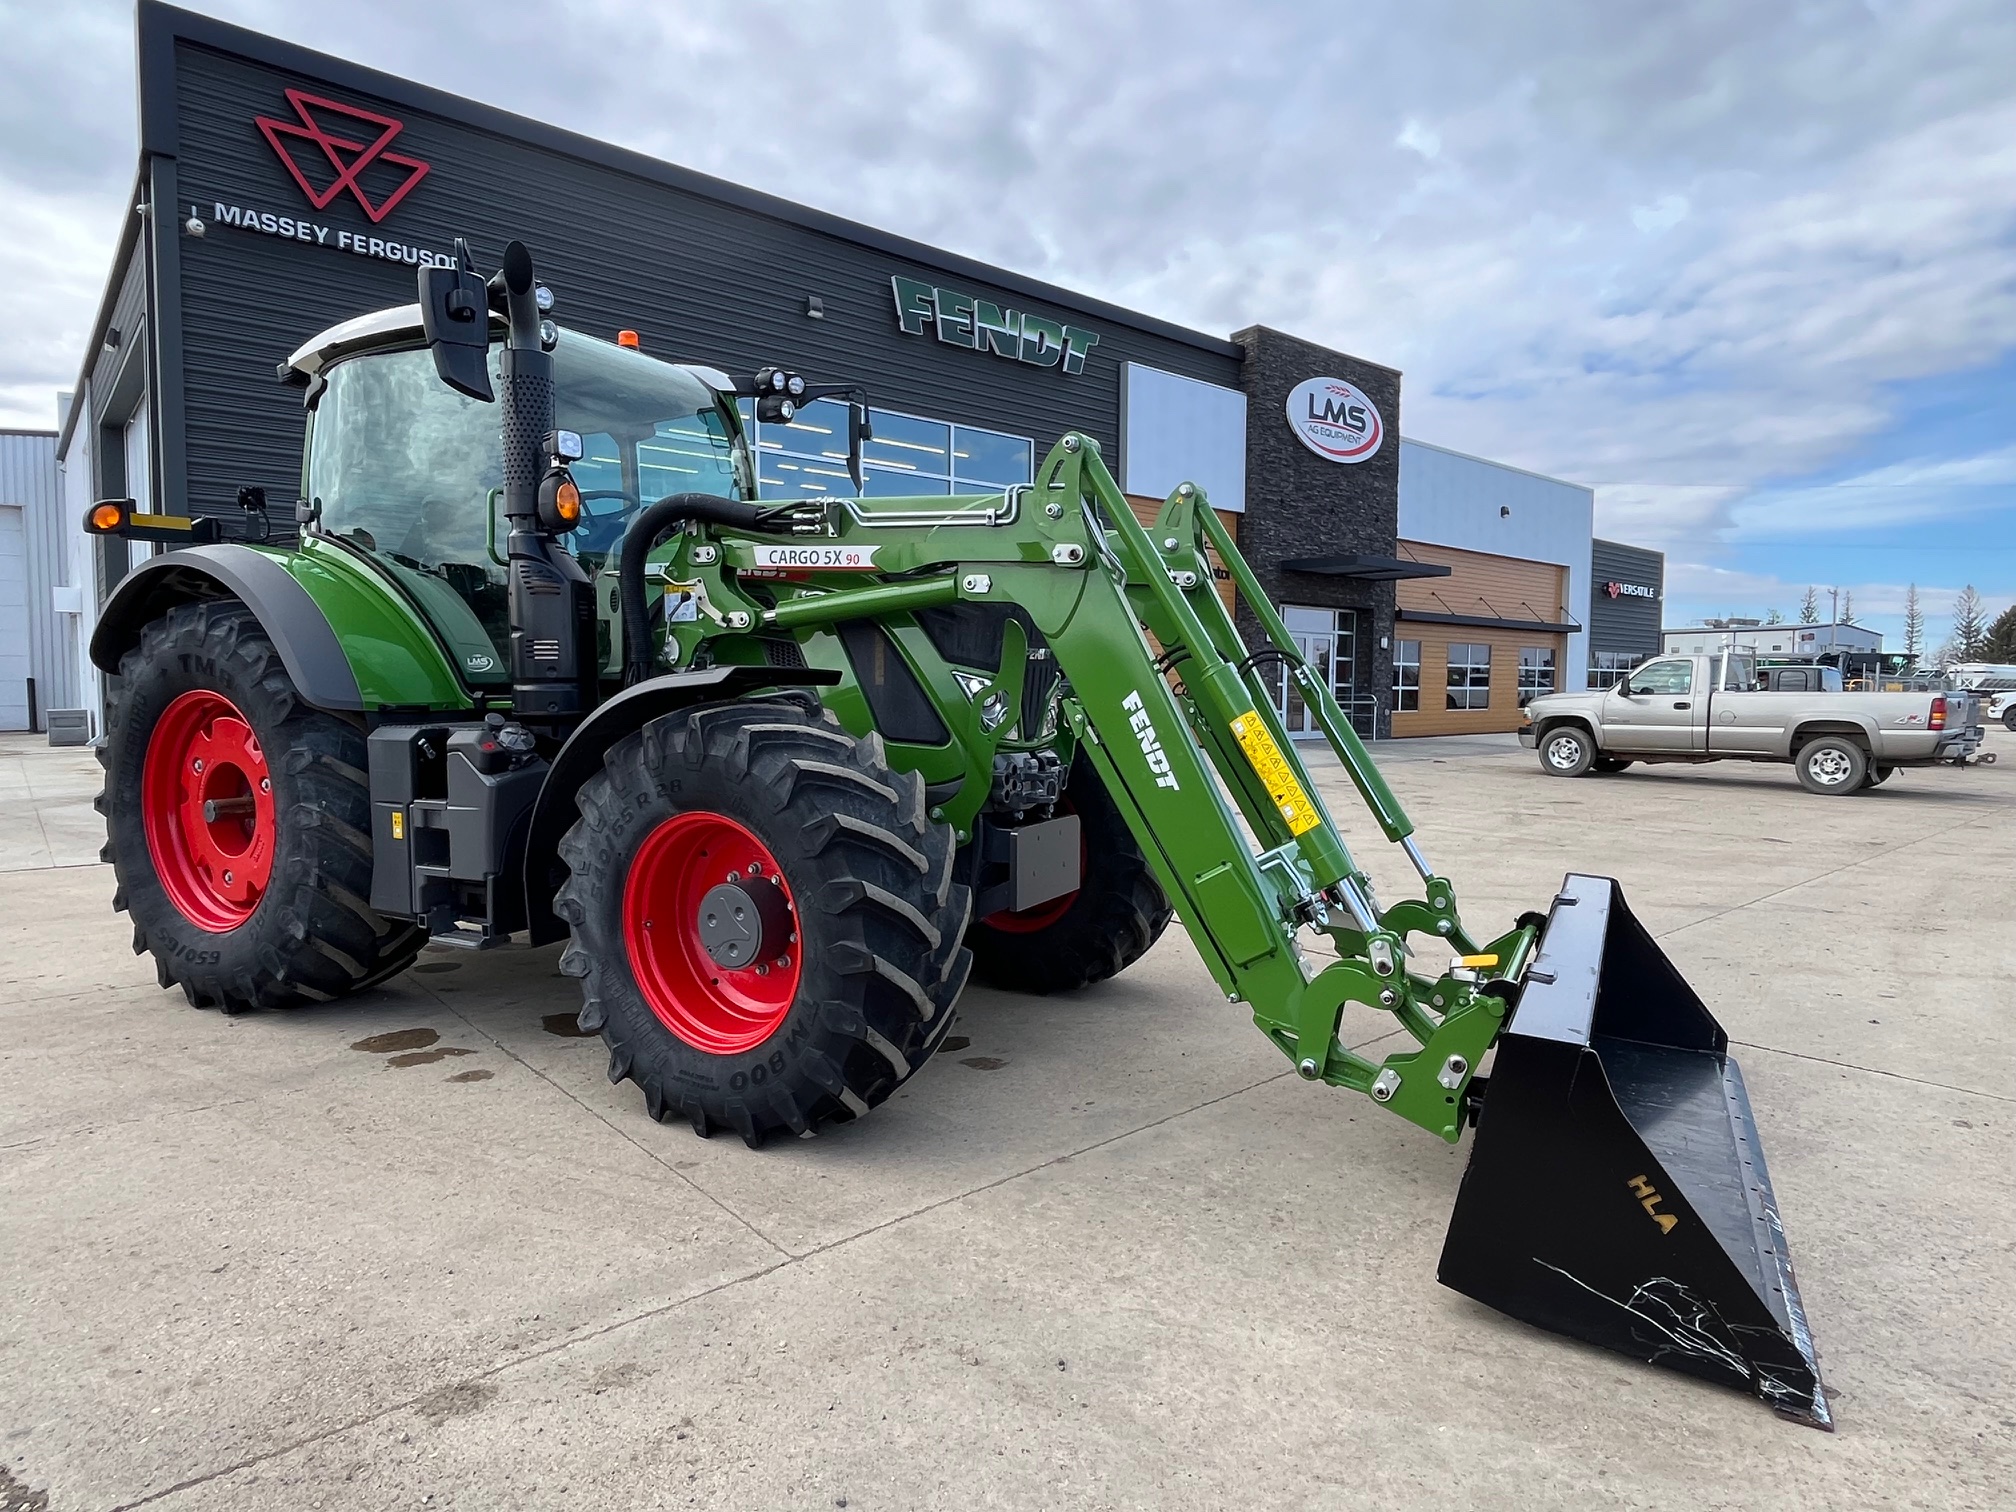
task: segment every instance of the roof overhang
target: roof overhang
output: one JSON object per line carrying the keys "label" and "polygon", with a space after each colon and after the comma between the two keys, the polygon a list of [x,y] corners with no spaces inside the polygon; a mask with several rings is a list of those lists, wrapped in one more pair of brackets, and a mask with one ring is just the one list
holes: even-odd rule
{"label": "roof overhang", "polygon": [[1336,555],[1287,559],[1280,564],[1283,571],[1306,574],[1382,581],[1449,576],[1453,570],[1445,565],[1424,563],[1397,557],[1367,554]]}
{"label": "roof overhang", "polygon": [[1475,616],[1421,611],[1403,607],[1396,610],[1397,619],[1420,623],[1552,634],[1581,634],[1585,627],[1572,622],[1553,622],[1485,616]]}

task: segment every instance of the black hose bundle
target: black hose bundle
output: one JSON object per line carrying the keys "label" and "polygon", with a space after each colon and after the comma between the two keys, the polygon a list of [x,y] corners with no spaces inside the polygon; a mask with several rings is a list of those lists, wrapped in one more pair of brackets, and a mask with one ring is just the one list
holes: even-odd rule
{"label": "black hose bundle", "polygon": [[619,581],[625,660],[624,685],[631,685],[651,675],[652,649],[644,576],[647,557],[661,539],[675,527],[692,519],[747,530],[771,530],[793,506],[767,506],[700,493],[685,493],[667,497],[643,509],[626,528],[620,550]]}

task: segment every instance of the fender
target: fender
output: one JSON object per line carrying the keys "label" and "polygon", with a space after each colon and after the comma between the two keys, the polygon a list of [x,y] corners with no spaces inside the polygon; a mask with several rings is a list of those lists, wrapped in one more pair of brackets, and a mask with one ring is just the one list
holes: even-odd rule
{"label": "fender", "polygon": [[661,675],[639,683],[601,704],[574,730],[555,757],[533,808],[524,860],[526,915],[531,944],[542,945],[565,937],[565,925],[552,913],[551,900],[568,875],[557,844],[578,815],[574,799],[581,786],[601,768],[608,748],[656,718],[694,704],[735,699],[762,688],[835,685],[842,680],[838,671],[731,665]]}
{"label": "fender", "polygon": [[242,544],[213,544],[181,548],[143,562],[122,580],[102,610],[88,648],[92,662],[107,674],[117,674],[122,655],[138,644],[143,627],[179,603],[235,597],[245,603],[273,642],[291,679],[306,701],[325,710],[361,711],[366,708],[352,667],[322,609],[311,594],[269,554]]}

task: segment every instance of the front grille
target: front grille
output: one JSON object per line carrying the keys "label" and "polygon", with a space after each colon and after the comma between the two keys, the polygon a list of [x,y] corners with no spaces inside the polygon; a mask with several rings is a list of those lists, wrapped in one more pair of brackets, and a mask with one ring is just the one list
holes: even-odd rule
{"label": "front grille", "polygon": [[803,669],[807,666],[802,650],[795,640],[764,638],[761,641],[766,665],[774,668]]}
{"label": "front grille", "polygon": [[1047,733],[1045,720],[1049,713],[1049,705],[1059,677],[1056,661],[1046,647],[1031,653],[1027,665],[1020,709],[1019,732],[1022,738],[1028,740],[1038,739]]}
{"label": "front grille", "polygon": [[557,662],[560,658],[560,642],[556,639],[535,639],[530,642],[532,658],[536,661]]}

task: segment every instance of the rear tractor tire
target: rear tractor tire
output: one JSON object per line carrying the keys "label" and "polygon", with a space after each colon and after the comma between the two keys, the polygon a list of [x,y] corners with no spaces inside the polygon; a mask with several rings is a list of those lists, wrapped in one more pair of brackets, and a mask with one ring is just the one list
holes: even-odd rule
{"label": "rear tractor tire", "polygon": [[754,1148],[772,1134],[809,1135],[825,1120],[851,1121],[883,1101],[929,1059],[949,1026],[971,962],[961,943],[971,895],[952,880],[955,839],[950,827],[928,821],[921,777],[890,771],[878,735],[855,741],[812,704],[785,700],[708,704],[662,717],[614,745],[576,798],[581,816],[559,846],[571,873],[553,905],[573,934],[560,968],[584,980],[580,1029],[601,1034],[610,1052],[610,1081],[634,1080],[654,1121],[684,1118],[700,1136],[731,1128]]}
{"label": "rear tractor tire", "polygon": [[98,754],[107,780],[95,806],[107,820],[108,842],[101,856],[116,868],[115,908],[132,916],[135,954],[152,952],[161,987],[180,986],[191,1004],[233,1012],[328,1001],[385,980],[410,965],[427,938],[423,930],[371,910],[370,808],[365,737],[358,728],[301,700],[272,642],[249,609],[235,599],[182,604],[144,628],[107,696],[107,737]]}
{"label": "rear tractor tire", "polygon": [[1825,735],[1813,739],[1801,747],[1794,759],[1795,769],[1799,781],[1808,791],[1823,795],[1853,794],[1863,788],[1869,767],[1868,755],[1859,744],[1843,736]]}
{"label": "rear tractor tire", "polygon": [[967,934],[977,977],[1004,990],[1044,994],[1078,989],[1116,975],[1142,957],[1167,928],[1174,911],[1091,761],[1081,749],[1074,761],[1060,812],[1076,812],[1081,824],[1081,886],[1062,897],[1023,912],[1002,911],[974,921]]}
{"label": "rear tractor tire", "polygon": [[1580,726],[1563,724],[1543,731],[1538,740],[1538,753],[1543,770],[1552,776],[1573,778],[1585,775],[1596,762],[1596,748],[1592,736]]}

